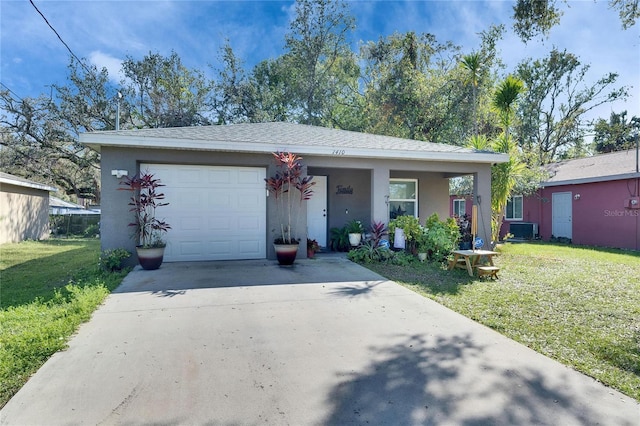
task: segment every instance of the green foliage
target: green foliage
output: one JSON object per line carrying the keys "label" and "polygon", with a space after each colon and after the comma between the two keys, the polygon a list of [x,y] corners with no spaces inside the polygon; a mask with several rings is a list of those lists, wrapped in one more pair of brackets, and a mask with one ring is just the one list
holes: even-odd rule
{"label": "green foliage", "polygon": [[594,125],[594,140],[595,148],[598,153],[605,153],[630,149],[635,146],[637,136],[640,132],[640,117],[633,117],[627,121],[627,110],[620,113],[612,112],[609,121],[602,119],[598,119]]}
{"label": "green foliage", "polygon": [[399,228],[403,229],[406,240],[409,242],[415,241],[422,232],[420,224],[418,218],[410,215],[406,215],[402,216],[399,216],[389,222],[389,233],[392,240],[395,234],[395,229]]}
{"label": "green foliage", "polygon": [[117,248],[103,251],[100,256],[99,266],[103,269],[109,272],[120,271],[123,267],[123,261],[131,256],[130,252],[123,248]]}
{"label": "green foliage", "polygon": [[584,115],[598,106],[621,99],[625,99],[628,94],[628,87],[613,87],[619,75],[612,73],[605,74],[593,84],[584,85],[590,65],[582,65],[578,57],[570,53],[553,49],[546,58],[539,60],[527,59],[517,66],[517,76],[524,81],[527,90],[519,104],[518,114],[521,120],[517,128],[519,146],[526,152],[535,155],[535,161],[529,164],[542,165],[556,161],[563,153],[581,144],[585,133],[586,126]]}
{"label": "green foliage", "polygon": [[91,237],[95,237],[99,235],[100,229],[98,224],[91,224],[83,231],[83,236],[87,238]]}
{"label": "green foliage", "polygon": [[[564,12],[556,7],[556,0],[517,0],[514,10],[514,31],[525,43],[539,35],[544,37],[548,37],[550,29],[559,24],[560,19]],[[609,8],[618,10],[620,21],[624,30],[632,27],[640,16],[640,8],[637,0],[609,0]],[[570,4],[565,1],[564,4]]]}
{"label": "green foliage", "polygon": [[348,233],[355,233],[360,234],[364,233],[364,228],[361,222],[362,221],[356,220],[355,219],[348,222],[345,227],[346,227]]}
{"label": "green foliage", "polygon": [[81,323],[88,320],[91,314],[111,291],[119,285],[126,273],[105,273],[96,267],[99,250],[99,240],[69,240],[32,241],[0,246],[0,272],[2,276],[2,295],[0,317],[0,406],[4,405],[52,354],[66,347],[66,342]]}
{"label": "green foliage", "polygon": [[330,244],[331,250],[336,251],[342,252],[349,251],[350,245],[349,240],[348,231],[346,227],[339,228],[335,227],[330,229]]}
{"label": "green foliage", "polygon": [[422,234],[417,239],[418,252],[427,253],[429,259],[435,262],[443,262],[450,253],[456,248],[460,235],[458,224],[453,218],[448,218],[444,221],[440,221],[437,213],[433,213],[427,220],[422,230]]}
{"label": "green foliage", "polygon": [[560,18],[563,13],[555,5],[557,0],[517,0],[516,5],[513,7],[514,11],[514,31],[525,43],[540,34],[546,36],[549,34],[549,30],[554,26],[560,23]]}
{"label": "green foliage", "polygon": [[372,240],[363,241],[362,244],[356,248],[349,251],[347,255],[348,259],[355,262],[360,263],[385,262],[394,258],[395,253],[386,247],[378,245]]}

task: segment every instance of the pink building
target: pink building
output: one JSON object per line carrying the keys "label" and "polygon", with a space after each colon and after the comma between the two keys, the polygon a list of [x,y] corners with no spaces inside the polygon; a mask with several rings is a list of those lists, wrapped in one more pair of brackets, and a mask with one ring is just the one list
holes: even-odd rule
{"label": "pink building", "polygon": [[[640,250],[640,175],[636,149],[553,163],[547,167],[553,176],[532,196],[524,197],[516,195],[510,201],[506,210],[501,236],[509,232],[520,238],[540,238],[547,241],[553,238],[567,239],[575,244]],[[451,196],[451,215],[455,214],[462,210],[470,214],[472,199],[468,197]]]}

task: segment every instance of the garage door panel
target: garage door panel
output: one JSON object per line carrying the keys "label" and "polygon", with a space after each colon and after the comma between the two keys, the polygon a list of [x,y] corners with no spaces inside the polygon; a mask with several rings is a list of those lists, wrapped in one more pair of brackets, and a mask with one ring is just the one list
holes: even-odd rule
{"label": "garage door panel", "polygon": [[141,169],[147,168],[167,186],[162,188],[169,205],[162,208],[158,217],[164,218],[172,227],[167,236],[166,261],[223,260],[240,259],[258,259],[266,257],[266,196],[264,181],[266,174],[265,168],[254,168],[178,165],[164,165],[142,164]]}
{"label": "garage door panel", "polygon": [[260,245],[254,240],[242,240],[238,242],[238,246],[239,252],[245,255],[258,255],[261,249]]}
{"label": "garage door panel", "polygon": [[251,170],[238,170],[238,183],[241,185],[247,185],[252,186],[256,184],[264,185],[264,179],[263,181],[264,176],[256,170],[255,169]]}

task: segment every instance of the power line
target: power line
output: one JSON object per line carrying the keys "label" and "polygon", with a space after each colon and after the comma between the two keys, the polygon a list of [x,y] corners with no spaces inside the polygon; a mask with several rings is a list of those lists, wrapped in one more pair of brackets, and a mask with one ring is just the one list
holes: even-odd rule
{"label": "power line", "polygon": [[70,48],[67,44],[62,38],[53,26],[52,26],[44,15],[37,7],[34,3],[33,0],[29,0],[31,4],[38,13],[49,27],[56,35],[58,38],[70,53],[80,64],[90,75],[92,72],[78,57]]}
{"label": "power line", "polygon": [[23,100],[18,94],[11,89],[5,84],[1,82],[0,81],[0,85],[1,85],[5,88],[12,94],[16,97],[18,101],[22,102]]}

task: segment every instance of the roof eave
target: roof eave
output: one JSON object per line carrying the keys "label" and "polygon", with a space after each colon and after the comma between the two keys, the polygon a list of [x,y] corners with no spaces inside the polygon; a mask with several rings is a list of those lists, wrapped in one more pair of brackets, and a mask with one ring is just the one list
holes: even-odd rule
{"label": "roof eave", "polygon": [[53,192],[57,192],[58,190],[57,188],[47,185],[29,181],[27,182],[20,180],[2,177],[0,177],[0,183],[17,186],[30,188],[37,189],[45,191]]}
{"label": "roof eave", "polygon": [[591,183],[621,180],[629,179],[640,178],[640,173],[628,173],[624,174],[612,175],[607,176],[572,179],[565,180],[559,181],[552,181],[544,182],[540,185],[543,187],[549,187],[567,185],[586,184]]}
{"label": "roof eave", "polygon": [[[220,141],[166,138],[128,137],[125,140],[120,136],[93,134],[82,134],[79,141],[98,151],[103,146],[127,148],[194,150],[224,152],[269,153],[276,151],[288,151],[303,155],[313,155],[337,157],[398,159],[486,163],[490,164],[507,162],[510,158],[507,154],[480,152],[458,151],[425,151],[403,150],[384,150],[368,148],[352,148],[341,146],[330,146],[296,145],[285,144],[281,145],[250,142],[239,143],[232,141]],[[175,145],[179,141],[179,146]]]}

